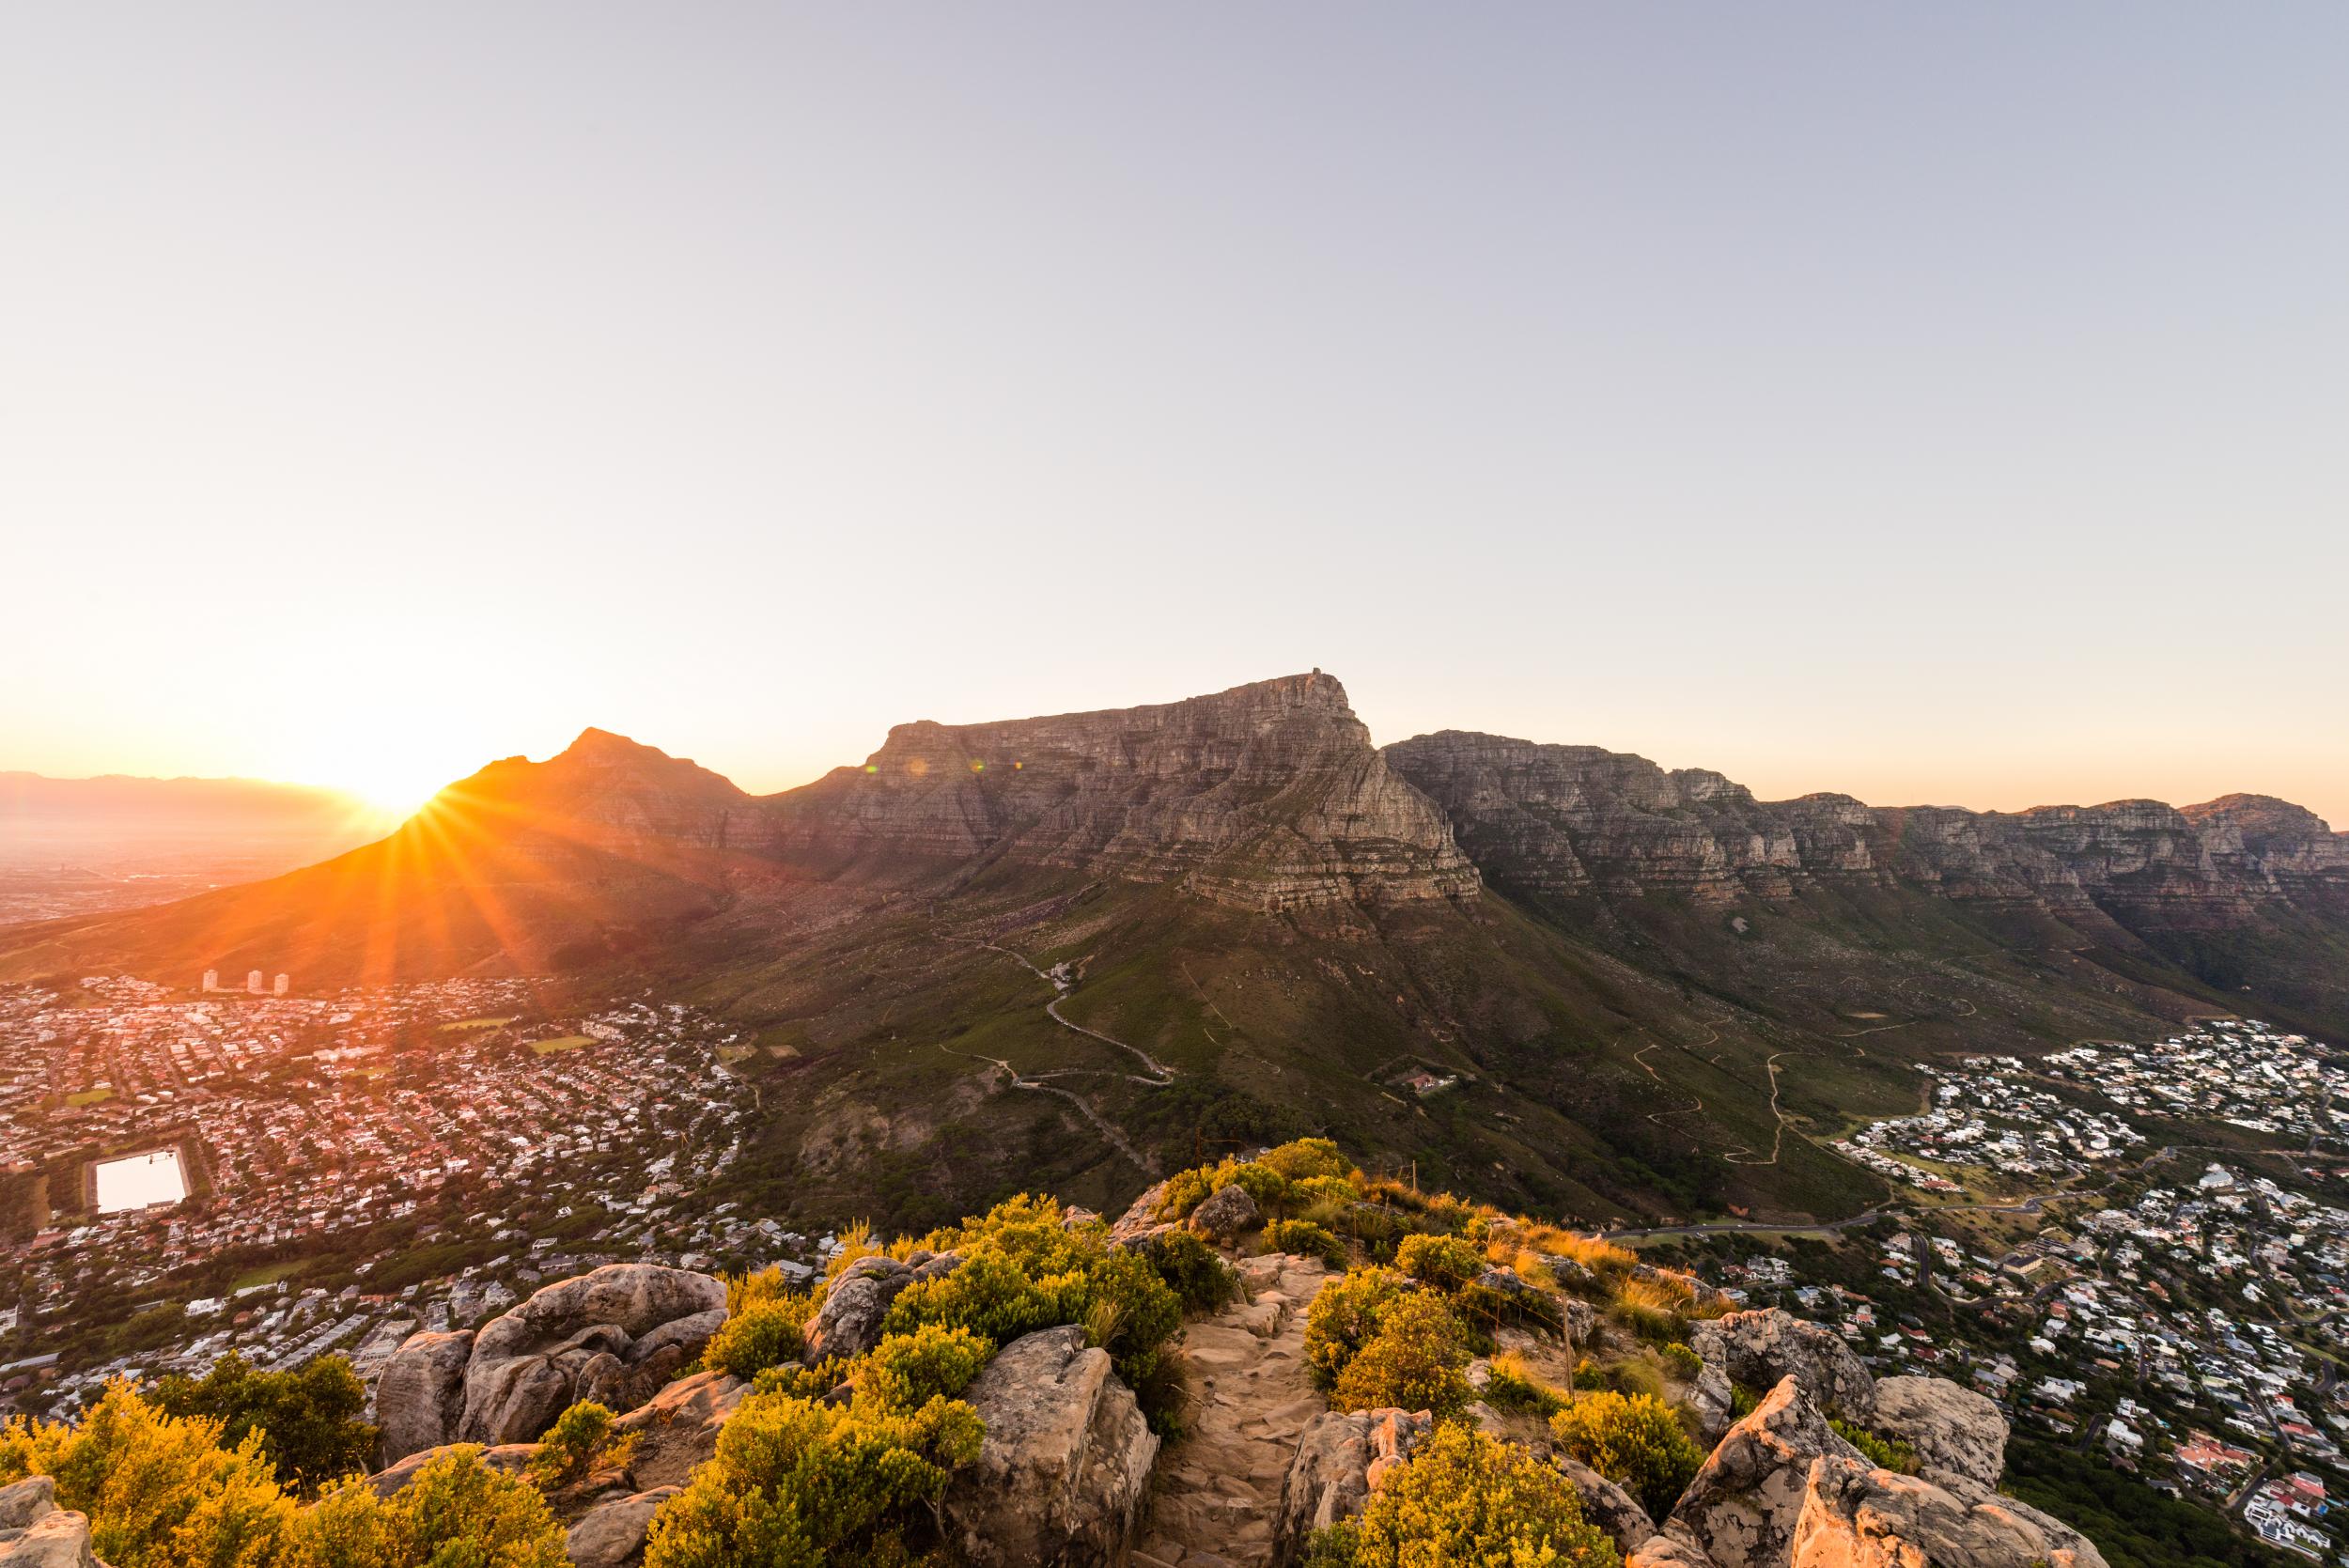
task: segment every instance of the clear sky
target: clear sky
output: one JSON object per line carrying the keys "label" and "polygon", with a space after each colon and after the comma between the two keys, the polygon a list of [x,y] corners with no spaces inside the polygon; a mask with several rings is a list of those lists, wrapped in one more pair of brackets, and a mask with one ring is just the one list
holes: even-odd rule
{"label": "clear sky", "polygon": [[1217,5],[123,5],[96,0],[0,16],[0,768],[266,775],[412,797],[495,754],[546,754],[594,722],[775,789],[865,754],[898,720],[974,720],[1167,699],[1317,665],[1340,675],[1380,741],[1447,725],[1604,745],[1725,771],[1772,797],[1822,789],[1986,807],[2258,789],[2349,821],[2349,8],[2338,4]]}

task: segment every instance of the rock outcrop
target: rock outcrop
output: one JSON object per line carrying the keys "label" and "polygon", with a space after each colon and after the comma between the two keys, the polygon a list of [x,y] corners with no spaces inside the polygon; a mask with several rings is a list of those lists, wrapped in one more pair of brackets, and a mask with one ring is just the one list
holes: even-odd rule
{"label": "rock outcrop", "polygon": [[1993,1401],[1945,1378],[1923,1376],[1896,1376],[1875,1380],[1872,1427],[1880,1434],[1906,1441],[1918,1455],[1921,1473],[1928,1480],[1946,1484],[1952,1479],[1994,1486],[2002,1471],[2009,1424]]}
{"label": "rock outcrop", "polygon": [[960,1263],[959,1255],[952,1251],[937,1254],[918,1250],[904,1262],[879,1255],[861,1258],[848,1266],[830,1285],[824,1303],[805,1329],[810,1360],[825,1357],[852,1358],[871,1350],[882,1338],[882,1325],[896,1296],[910,1284],[945,1276]]}
{"label": "rock outcrop", "polygon": [[1129,1389],[1115,1376],[1106,1351],[1085,1346],[1083,1330],[1071,1327],[1029,1333],[1003,1347],[963,1394],[986,1424],[981,1452],[975,1463],[955,1472],[940,1506],[940,1518],[950,1546],[975,1568],[1091,1568],[1124,1562],[1141,1515],[1159,1446]]}
{"label": "rock outcrop", "polygon": [[1796,1528],[1804,1507],[1812,1463],[1822,1458],[1859,1459],[1859,1452],[1830,1429],[1826,1414],[1793,1375],[1785,1376],[1751,1413],[1733,1425],[1702,1467],[1670,1514],[1660,1533],[1702,1554],[1719,1568],[1785,1568]]}
{"label": "rock outcrop", "polygon": [[518,1476],[524,1474],[539,1446],[534,1441],[485,1446],[474,1444],[450,1444],[412,1453],[367,1478],[368,1483],[379,1497],[389,1498],[408,1486],[426,1466],[443,1454],[460,1451],[476,1451],[483,1466],[504,1474]]}
{"label": "rock outcrop", "polygon": [[776,853],[819,871],[879,874],[913,862],[965,862],[982,856],[1142,881],[1172,881],[1216,901],[1268,910],[1349,901],[1382,903],[1474,894],[1480,880],[1437,807],[1386,766],[1335,678],[1315,671],[1164,705],[971,725],[899,724],[862,767],[847,768],[770,801]]}
{"label": "rock outcrop", "polygon": [[1645,1509],[1622,1487],[1567,1453],[1559,1452],[1551,1455],[1551,1462],[1575,1487],[1580,1498],[1585,1518],[1607,1533],[1626,1555],[1635,1551],[1659,1532]]}
{"label": "rock outcrop", "polygon": [[1921,1478],[1903,1476],[1852,1458],[1821,1457],[1807,1479],[1805,1501],[1789,1544],[1789,1568],[2107,1568],[2100,1552],[2075,1530],[2029,1507],[1987,1492],[1969,1500]]}
{"label": "rock outcrop", "polygon": [[381,1431],[381,1465],[389,1466],[414,1453],[447,1443],[458,1431],[464,1406],[464,1375],[475,1335],[471,1330],[417,1333],[406,1340],[385,1366],[376,1388],[376,1420]]}
{"label": "rock outcrop", "polygon": [[1305,1428],[1284,1483],[1274,1529],[1274,1563],[1285,1565],[1300,1556],[1313,1531],[1361,1514],[1387,1469],[1408,1459],[1414,1448],[1431,1433],[1434,1421],[1428,1412],[1412,1413],[1392,1408],[1346,1413],[1330,1411],[1317,1416]]}
{"label": "rock outcrop", "polygon": [[1199,1235],[1224,1245],[1232,1244],[1259,1219],[1257,1205],[1246,1190],[1235,1182],[1211,1194],[1193,1209],[1188,1219],[1190,1229]]}
{"label": "rock outcrop", "polygon": [[663,1504],[678,1494],[679,1488],[673,1485],[603,1499],[590,1507],[566,1532],[566,1551],[573,1568],[630,1568],[641,1561],[652,1519]]}
{"label": "rock outcrop", "polygon": [[646,1403],[619,1416],[614,1424],[615,1437],[636,1439],[627,1470],[632,1483],[643,1490],[683,1486],[694,1469],[714,1456],[722,1427],[751,1391],[749,1382],[713,1368],[667,1385]]}
{"label": "rock outcrop", "polygon": [[1693,1324],[1689,1343],[1705,1364],[1720,1368],[1733,1382],[1755,1389],[1768,1388],[1789,1375],[1796,1377],[1812,1398],[1831,1414],[1866,1423],[1874,1411],[1874,1379],[1836,1332],[1775,1308],[1735,1312]]}
{"label": "rock outcrop", "polygon": [[0,1488],[0,1563],[11,1568],[102,1568],[94,1556],[89,1521],[83,1514],[56,1507],[52,1478],[34,1476]]}

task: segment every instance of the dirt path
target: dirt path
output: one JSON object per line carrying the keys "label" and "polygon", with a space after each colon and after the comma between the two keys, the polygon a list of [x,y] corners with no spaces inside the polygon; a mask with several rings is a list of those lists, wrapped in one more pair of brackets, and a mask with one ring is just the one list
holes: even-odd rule
{"label": "dirt path", "polygon": [[1272,1554],[1272,1527],[1286,1473],[1305,1424],[1328,1405],[1308,1381],[1301,1354],[1306,1311],[1329,1273],[1317,1260],[1288,1256],[1245,1262],[1255,1299],[1189,1326],[1178,1344],[1192,1380],[1188,1433],[1161,1454],[1153,1478],[1150,1519],[1131,1560],[1140,1568],[1268,1568]]}

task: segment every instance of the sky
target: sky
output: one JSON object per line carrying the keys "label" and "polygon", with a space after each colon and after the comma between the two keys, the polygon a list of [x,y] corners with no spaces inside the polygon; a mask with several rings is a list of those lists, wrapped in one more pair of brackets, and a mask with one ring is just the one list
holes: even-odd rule
{"label": "sky", "polygon": [[993,719],[1165,700],[1319,665],[1340,676],[1379,742],[1448,726],[1605,746],[1726,772],[1771,798],[1819,790],[1983,808],[2260,790],[2349,818],[2349,8],[2334,4],[1410,6],[1350,0],[1280,5],[128,5],[99,1],[0,13],[0,769],[283,777],[409,802],[496,755],[548,755],[591,723],[693,757],[762,792],[864,757],[894,722]]}

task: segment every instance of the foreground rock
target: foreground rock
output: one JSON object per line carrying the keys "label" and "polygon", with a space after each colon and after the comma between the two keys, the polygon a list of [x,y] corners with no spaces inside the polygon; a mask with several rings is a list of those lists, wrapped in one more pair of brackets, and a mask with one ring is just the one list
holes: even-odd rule
{"label": "foreground rock", "polygon": [[1633,1552],[1659,1533],[1648,1513],[1624,1488],[1570,1455],[1562,1452],[1553,1454],[1551,1463],[1567,1478],[1579,1495],[1585,1518],[1607,1533],[1626,1555]]}
{"label": "foreground rock", "polygon": [[101,1568],[92,1551],[89,1523],[84,1514],[56,1508],[52,1477],[35,1476],[0,1488],[0,1563],[12,1568]]}
{"label": "foreground rock", "polygon": [[1285,1565],[1298,1560],[1313,1531],[1361,1514],[1388,1469],[1404,1461],[1433,1429],[1429,1412],[1412,1413],[1392,1408],[1347,1413],[1324,1412],[1306,1426],[1285,1481],[1274,1527],[1274,1563]]}
{"label": "foreground rock", "polygon": [[1259,1222],[1259,1213],[1256,1203],[1243,1188],[1234,1183],[1211,1194],[1192,1210],[1188,1221],[1190,1231],[1207,1239],[1226,1246],[1236,1243],[1242,1234]]}
{"label": "foreground rock", "polygon": [[1773,1308],[1731,1313],[1691,1326],[1690,1345],[1706,1363],[1719,1366],[1733,1382],[1753,1389],[1768,1389],[1788,1375],[1795,1376],[1813,1401],[1833,1414],[1862,1422],[1870,1421],[1874,1409],[1874,1381],[1865,1368],[1836,1332]]}
{"label": "foreground rock", "polygon": [[647,1402],[619,1417],[614,1423],[615,1437],[634,1436],[637,1444],[627,1467],[630,1483],[644,1490],[683,1486],[694,1469],[714,1456],[722,1427],[749,1393],[752,1385],[721,1370],[709,1370],[668,1385]]}
{"label": "foreground rock", "polygon": [[535,1440],[574,1400],[592,1398],[614,1409],[632,1409],[695,1357],[725,1319],[725,1287],[709,1276],[658,1265],[611,1265],[545,1288],[478,1331],[465,1367],[463,1409],[456,1436],[462,1440],[493,1444]]}
{"label": "foreground rock", "polygon": [[1785,1568],[1794,1533],[1805,1504],[1812,1463],[1822,1458],[1859,1459],[1859,1452],[1831,1430],[1827,1417],[1794,1375],[1783,1377],[1750,1415],[1734,1424],[1703,1466],[1671,1513],[1661,1533],[1723,1568]]}
{"label": "foreground rock", "polygon": [[642,1560],[651,1520],[661,1507],[680,1492],[677,1486],[665,1486],[635,1494],[609,1498],[591,1507],[566,1533],[566,1551],[573,1568],[630,1568]]}
{"label": "foreground rock", "polygon": [[1829,1457],[1816,1461],[1807,1483],[1806,1500],[1790,1545],[1790,1568],[2106,1568],[2104,1558],[2083,1536],[2034,1510],[1991,1493],[1970,1501],[1927,1481],[1873,1467],[1862,1460]]}
{"label": "foreground rock", "polygon": [[414,1453],[447,1443],[457,1431],[463,1413],[465,1371],[475,1335],[470,1330],[454,1332],[428,1332],[412,1335],[386,1364],[377,1386],[377,1422],[381,1429],[381,1463],[388,1467]]}
{"label": "foreground rock", "polygon": [[1907,1442],[1917,1454],[1924,1479],[1946,1485],[1953,1479],[1994,1486],[2001,1473],[2009,1424],[1995,1404],[1984,1396],[1942,1377],[1897,1376],[1876,1381],[1875,1412],[1871,1424],[1876,1432]]}
{"label": "foreground rock", "polygon": [[469,1450],[478,1452],[482,1465],[493,1470],[518,1477],[525,1474],[538,1445],[533,1441],[482,1448],[477,1445],[448,1445],[416,1452],[368,1477],[368,1483],[380,1498],[387,1498],[408,1486],[427,1465],[443,1454]]}
{"label": "foreground rock", "polygon": [[1130,1390],[1114,1375],[1106,1351],[1085,1346],[1082,1329],[1067,1327],[1028,1334],[1005,1346],[964,1392],[987,1429],[978,1460],[955,1474],[941,1504],[941,1520],[949,1545],[977,1568],[1088,1568],[1123,1562],[1130,1549],[1159,1448]]}

